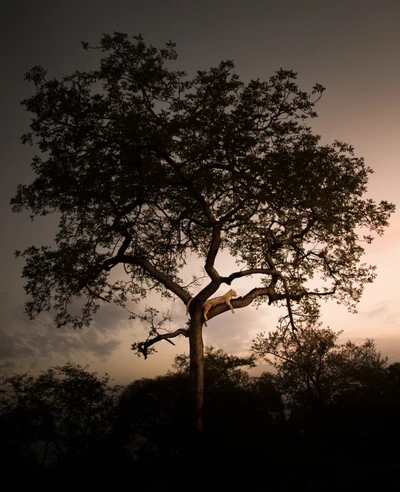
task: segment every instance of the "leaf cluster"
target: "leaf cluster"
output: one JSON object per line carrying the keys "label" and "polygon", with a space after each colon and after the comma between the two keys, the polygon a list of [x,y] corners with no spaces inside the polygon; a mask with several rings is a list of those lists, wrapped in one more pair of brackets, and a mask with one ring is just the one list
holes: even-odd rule
{"label": "leaf cluster", "polygon": [[253,342],[252,351],[257,358],[262,358],[276,370],[275,382],[286,399],[289,408],[304,407],[318,408],[322,406],[335,401],[339,395],[367,388],[376,390],[387,377],[386,373],[387,361],[376,348],[374,341],[368,339],[360,345],[350,341],[343,343],[337,343],[342,332],[335,332],[329,328],[323,328],[319,325],[303,324],[295,333],[283,326],[267,334],[259,334]]}

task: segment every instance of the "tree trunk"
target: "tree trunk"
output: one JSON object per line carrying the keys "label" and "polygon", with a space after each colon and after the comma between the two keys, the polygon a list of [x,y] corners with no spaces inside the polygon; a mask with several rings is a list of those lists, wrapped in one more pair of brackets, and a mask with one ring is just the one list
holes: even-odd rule
{"label": "tree trunk", "polygon": [[191,319],[190,324],[189,340],[190,352],[190,375],[192,390],[192,406],[194,415],[195,429],[199,432],[203,432],[204,428],[203,421],[204,391],[204,348],[202,334],[202,311]]}

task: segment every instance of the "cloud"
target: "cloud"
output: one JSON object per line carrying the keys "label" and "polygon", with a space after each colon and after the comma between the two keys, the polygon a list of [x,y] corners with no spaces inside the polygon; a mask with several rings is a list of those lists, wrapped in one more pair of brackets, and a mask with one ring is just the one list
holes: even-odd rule
{"label": "cloud", "polygon": [[396,300],[390,299],[374,304],[366,313],[367,317],[375,320],[379,323],[386,326],[391,325],[400,325],[400,310],[397,309],[397,304]]}
{"label": "cloud", "polygon": [[34,320],[29,320],[23,312],[23,307],[14,303],[12,297],[4,291],[0,296],[0,307],[2,314],[0,325],[0,370],[3,372],[11,370],[28,370],[44,364],[48,366],[55,363],[61,358],[75,361],[77,357],[90,355],[104,360],[117,350],[120,344],[119,333],[126,328],[128,320],[128,314],[123,310],[111,305],[104,305],[96,319],[90,326],[81,330],[74,330],[70,327],[56,328],[49,313],[43,313]]}

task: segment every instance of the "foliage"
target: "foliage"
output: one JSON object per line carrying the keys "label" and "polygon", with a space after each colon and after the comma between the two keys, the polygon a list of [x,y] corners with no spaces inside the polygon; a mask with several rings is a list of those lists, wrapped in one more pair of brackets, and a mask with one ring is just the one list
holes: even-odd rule
{"label": "foliage", "polygon": [[[190,443],[188,439],[190,395],[189,357],[186,353],[175,356],[174,371],[152,379],[145,378],[133,382],[125,388],[120,397],[117,410],[118,417],[113,433],[128,450],[133,457],[141,458],[160,455],[166,456],[177,455],[184,456]],[[205,349],[205,373],[207,401],[205,408],[205,418],[209,434],[209,439],[213,439],[218,448],[231,446],[241,438],[248,442],[257,441],[263,433],[262,427],[269,430],[283,415],[283,407],[281,398],[272,380],[267,378],[252,378],[241,367],[255,367],[253,357],[239,357],[227,354],[222,350],[208,345]]]}
{"label": "foliage", "polygon": [[298,328],[295,333],[282,326],[272,333],[258,335],[252,346],[253,353],[273,366],[276,371],[275,382],[286,399],[289,409],[296,407],[318,407],[333,402],[338,395],[355,391],[359,389],[372,389],[381,388],[386,377],[385,370],[387,363],[387,358],[382,356],[376,349],[374,341],[367,339],[361,346],[349,341],[343,344],[337,342],[342,332],[335,332],[328,328],[308,324]]}
{"label": "foliage", "polygon": [[16,450],[27,459],[37,460],[42,466],[59,458],[85,457],[107,432],[110,427],[119,386],[109,387],[109,376],[98,377],[96,373],[89,373],[86,367],[69,363],[63,366],[57,366],[44,371],[37,377],[27,374],[23,374],[2,378],[1,383],[3,394],[1,398],[1,416],[4,452],[8,453],[12,450]]}
{"label": "foliage", "polygon": [[169,373],[167,375],[137,380],[128,385],[121,394],[117,406],[117,419],[113,429],[113,436],[127,451],[131,459],[143,459],[149,456],[174,456],[182,452],[182,448],[186,442],[189,428],[190,390],[189,377],[181,375]]}
{"label": "foliage", "polygon": [[[190,296],[179,274],[190,251],[203,259],[210,282],[198,298],[203,301],[223,284],[254,273],[262,274],[261,285],[233,303],[234,307],[243,307],[256,298],[266,298],[271,302],[290,299],[294,302],[321,296],[334,297],[352,307],[359,300],[363,285],[374,278],[373,268],[359,263],[363,252],[362,239],[373,240],[364,230],[382,233],[395,206],[383,201],[378,204],[363,197],[371,171],[346,143],[322,145],[305,121],[316,116],[314,106],[325,88],[316,84],[310,94],[299,90],[294,71],[280,69],[268,81],[252,80],[247,84],[240,80],[231,61],[226,61],[189,79],[184,72],[170,69],[177,56],[172,43],[160,50],[146,45],[139,35],[132,42],[122,32],[103,36],[99,48],[104,55],[97,70],[87,72],[77,71],[59,80],[48,78],[44,68],[36,66],[25,77],[36,85],[36,94],[22,102],[32,115],[31,132],[24,135],[23,142],[38,143],[42,156],[34,156],[32,164],[36,177],[30,185],[20,185],[12,203],[14,211],[29,210],[33,216],[57,212],[61,218],[55,248],[32,246],[22,253],[26,260],[24,271],[27,292],[32,298],[27,304],[27,311],[32,317],[51,307],[55,308],[57,326],[70,323],[77,328],[89,323],[100,299],[124,304],[128,299],[139,300],[152,288],[175,295],[187,303]],[[217,252],[225,248],[243,267],[226,278],[219,275],[214,265]],[[69,311],[67,306],[82,295],[86,300],[81,315]],[[126,277],[110,279],[109,272],[119,264],[125,265]],[[309,288],[308,282],[318,274],[326,284],[321,290]],[[211,312],[211,317],[227,308],[219,306]]]}
{"label": "foliage", "polygon": [[[240,81],[232,61],[225,61],[190,78],[182,71],[171,68],[178,55],[170,41],[162,50],[146,45],[140,35],[130,40],[125,33],[104,34],[98,48],[102,54],[98,70],[73,72],[59,80],[50,78],[42,67],[36,66],[25,75],[37,91],[22,103],[32,115],[30,131],[22,137],[24,143],[38,145],[41,155],[34,155],[32,165],[36,177],[31,184],[20,185],[11,201],[14,212],[28,210],[32,217],[55,213],[61,218],[54,246],[32,246],[16,254],[25,257],[26,292],[30,297],[25,309],[32,318],[44,310],[54,310],[56,326],[70,324],[77,329],[89,324],[102,302],[114,302],[128,308],[154,290],[169,298],[178,298],[189,307],[189,327],[170,331],[150,317],[150,337],[132,348],[146,357],[156,342],[183,335],[189,338],[190,361],[196,429],[203,430],[204,358],[202,332],[204,302],[225,286],[245,277],[258,276],[254,288],[231,301],[233,308],[243,308],[255,301],[286,305],[289,324],[295,329],[296,317],[317,319],[320,298],[332,298],[354,310],[365,284],[374,280],[374,267],[361,262],[365,244],[372,242],[374,234],[382,234],[395,207],[386,201],[377,202],[364,197],[371,169],[355,156],[351,145],[338,141],[322,146],[320,136],[313,134],[308,121],[317,116],[315,105],[325,89],[317,83],[308,93],[298,87],[294,71],[280,69],[267,80]],[[207,276],[202,286],[200,272],[189,285],[183,278],[188,258],[200,258]],[[220,275],[215,261],[221,251],[235,259],[238,267],[228,276]],[[208,313],[209,320],[230,309],[224,304],[217,304]],[[203,288],[194,296],[190,291],[192,285]]]}
{"label": "foliage", "polygon": [[386,370],[388,380],[392,383],[393,386],[398,388],[399,390],[400,388],[400,362],[396,362],[389,365]]}
{"label": "foliage", "polygon": [[[227,354],[221,349],[216,349],[212,346],[206,346],[204,352],[205,374],[205,386],[208,392],[222,387],[233,386],[245,388],[249,383],[249,378],[248,373],[239,368],[246,367],[251,368],[255,367],[254,357],[241,357]],[[190,368],[190,358],[188,354],[180,354],[175,357],[173,366],[177,373],[189,376]]]}

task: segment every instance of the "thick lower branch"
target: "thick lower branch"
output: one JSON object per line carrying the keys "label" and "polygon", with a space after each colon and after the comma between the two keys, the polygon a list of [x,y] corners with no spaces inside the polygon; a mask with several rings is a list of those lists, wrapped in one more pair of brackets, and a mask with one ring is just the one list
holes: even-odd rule
{"label": "thick lower branch", "polygon": [[[275,282],[273,281],[268,287],[260,288],[254,288],[244,296],[233,299],[231,301],[233,308],[241,308],[246,307],[252,303],[252,301],[258,297],[268,297],[269,303],[270,305],[274,302],[283,300],[288,301],[298,301],[302,298],[308,296],[324,297],[335,293],[335,290],[327,292],[304,292],[300,294],[289,294],[285,288],[285,293],[275,293]],[[229,310],[230,308],[225,304],[219,304],[211,308],[208,314],[208,318],[210,319],[220,314]]]}
{"label": "thick lower branch", "polygon": [[[239,297],[230,301],[233,308],[242,308],[250,305],[253,300],[257,297],[262,296],[268,296],[271,301],[272,296],[274,301],[276,297],[274,290],[269,287],[264,288],[257,288],[253,289],[243,297]],[[208,314],[208,320],[230,309],[225,303],[212,307]]]}
{"label": "thick lower branch", "polygon": [[176,295],[186,304],[190,299],[190,294],[183,288],[169,277],[159,270],[153,266],[151,262],[145,258],[141,257],[137,257],[123,256],[123,262],[140,266],[154,279],[161,283],[165,287]]}
{"label": "thick lower branch", "polygon": [[220,246],[221,238],[221,232],[219,226],[214,225],[212,231],[212,237],[210,246],[208,252],[205,265],[205,269],[207,273],[211,278],[212,282],[220,284],[220,277],[217,271],[214,266],[216,257]]}
{"label": "thick lower branch", "polygon": [[143,257],[137,257],[118,253],[115,257],[105,260],[97,269],[93,277],[98,276],[103,270],[108,271],[118,264],[127,264],[140,266],[155,280],[159,282],[170,291],[179,297],[186,305],[191,296],[187,291],[165,274],[156,268],[150,261]]}
{"label": "thick lower branch", "polygon": [[211,282],[200,291],[195,297],[195,301],[191,310],[191,315],[193,315],[193,309],[196,309],[196,305],[201,305],[212,295],[217,291],[221,284],[221,278],[218,272],[214,266],[215,261],[217,254],[219,250],[221,239],[221,231],[218,225],[214,225],[212,231],[212,237],[207,256],[205,265],[205,269],[211,280]]}

